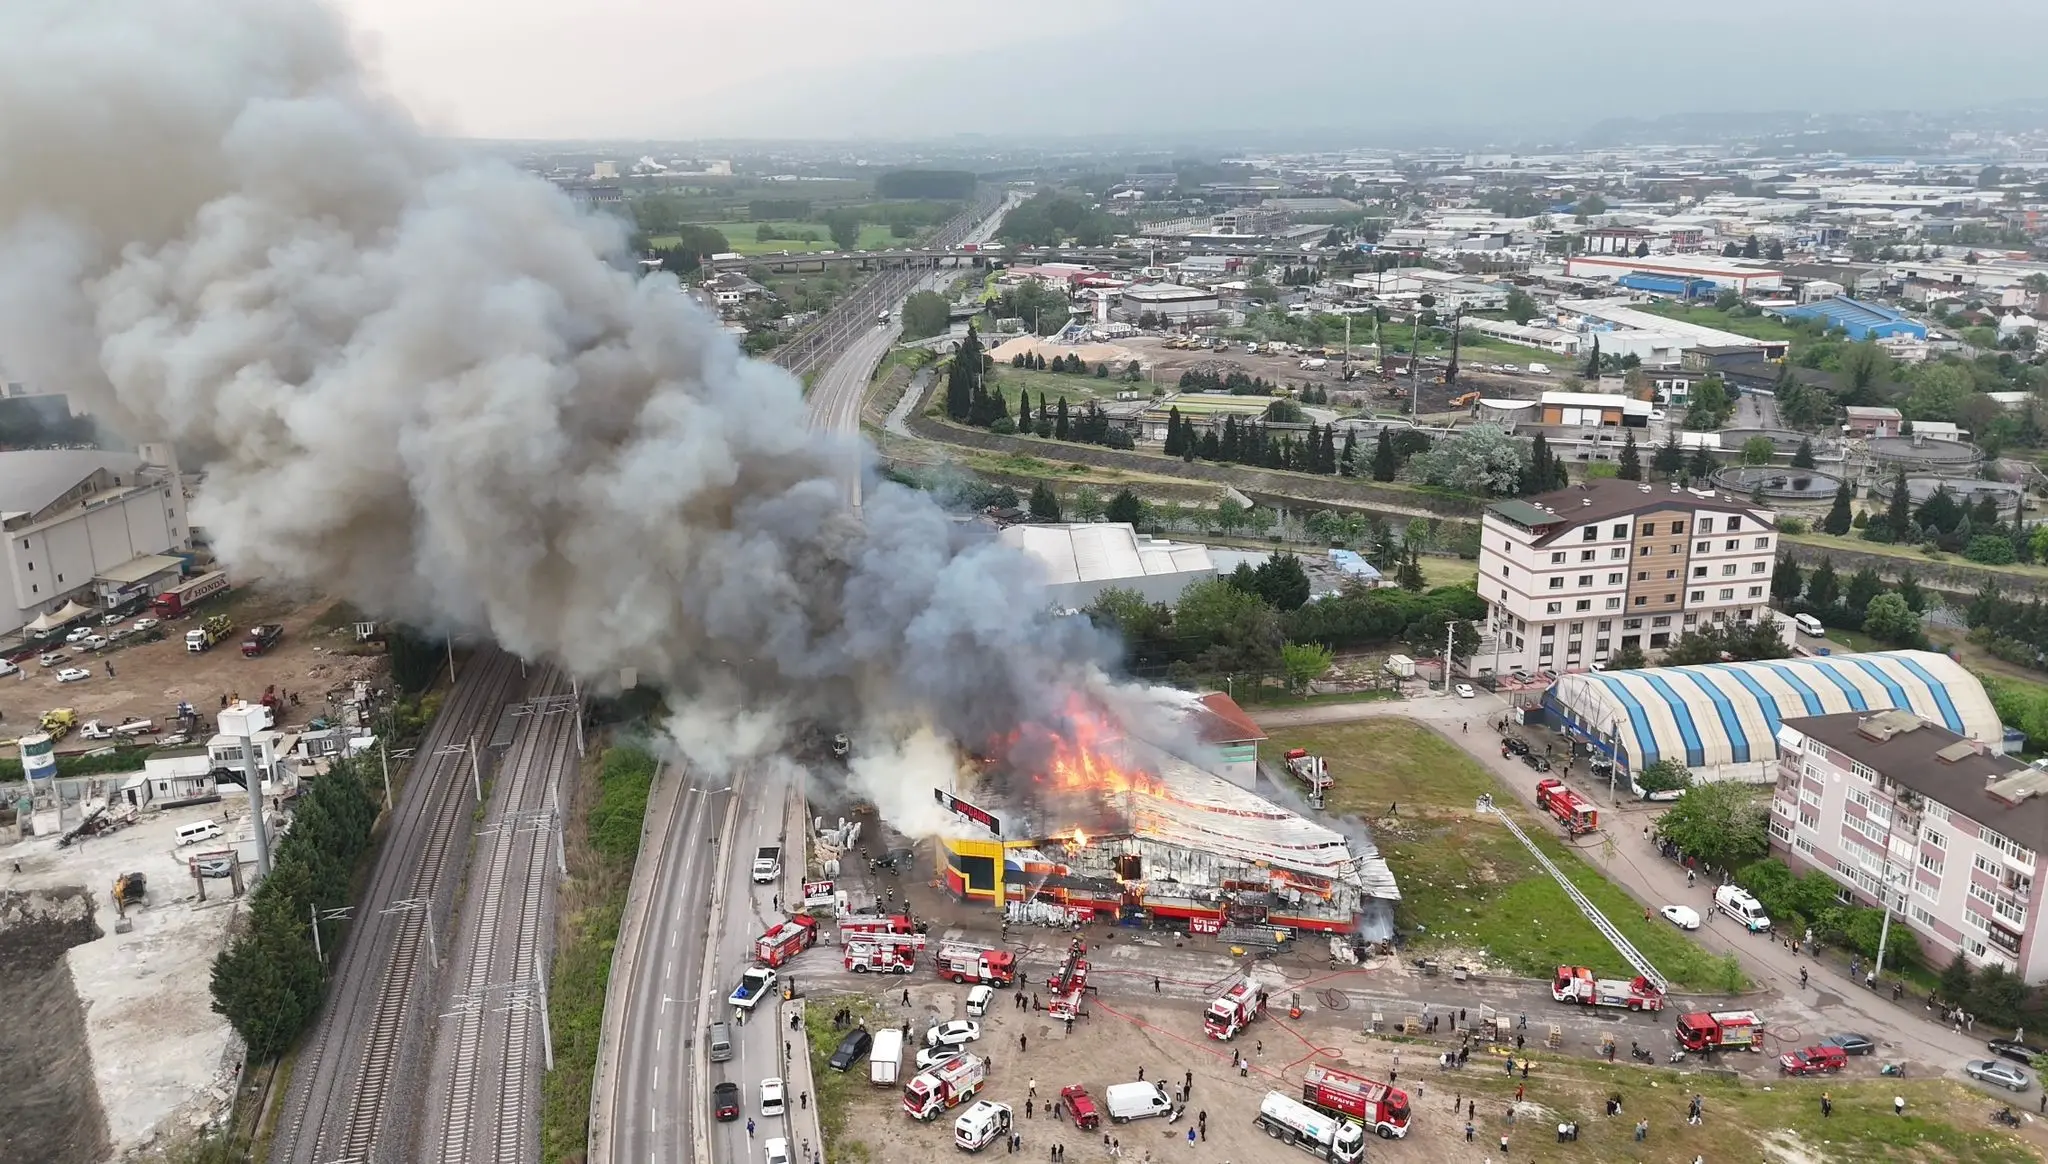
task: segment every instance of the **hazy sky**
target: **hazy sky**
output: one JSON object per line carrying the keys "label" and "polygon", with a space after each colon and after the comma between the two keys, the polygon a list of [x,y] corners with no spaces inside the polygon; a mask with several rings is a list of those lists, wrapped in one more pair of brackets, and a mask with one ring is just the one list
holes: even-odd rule
{"label": "hazy sky", "polygon": [[1708,110],[1938,108],[2048,95],[2036,48],[2048,38],[2048,1],[1974,0],[1945,15],[1919,0],[1731,0],[1677,7],[1644,0],[1444,0],[1422,4],[1376,0],[1038,0],[1029,4],[960,0],[756,0],[743,4],[641,0],[335,0],[361,30],[365,57],[391,90],[437,129],[475,137],[935,137],[961,133],[1063,135],[1351,129],[1368,141],[1377,127],[1451,127],[1570,134],[1604,117]]}

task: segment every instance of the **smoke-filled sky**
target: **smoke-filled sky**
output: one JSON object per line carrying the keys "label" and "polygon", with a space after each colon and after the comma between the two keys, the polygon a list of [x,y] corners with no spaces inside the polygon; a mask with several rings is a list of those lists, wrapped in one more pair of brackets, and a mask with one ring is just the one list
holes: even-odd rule
{"label": "smoke-filled sky", "polygon": [[384,616],[487,633],[523,655],[556,657],[588,677],[624,667],[667,680],[731,670],[730,700],[820,715],[837,724],[924,718],[971,739],[1059,702],[1094,647],[1082,620],[1047,621],[1028,567],[992,542],[969,540],[923,495],[891,486],[868,489],[863,524],[844,513],[838,471],[852,460],[848,440],[808,429],[797,384],[776,368],[744,358],[665,276],[641,280],[604,260],[621,246],[616,223],[581,216],[547,183],[438,144],[399,107],[370,97],[339,16],[306,0],[10,0],[0,6],[0,346],[14,375],[73,397],[134,439],[171,439],[203,461],[208,478],[193,515],[240,574],[305,583]]}
{"label": "smoke-filled sky", "polygon": [[1367,143],[1427,126],[1490,135],[1570,135],[1603,118],[1721,110],[1941,109],[2047,95],[2038,70],[2038,46],[2048,40],[2048,5],[2036,0],[1978,0],[1950,11],[1915,0],[1739,0],[1679,5],[1630,0],[1455,0],[1425,5],[1376,0],[1294,0],[1264,7],[1237,0],[1043,0],[1024,6],[987,0],[760,0],[747,4],[655,4],[640,0],[340,0],[396,93],[450,133],[487,137],[686,138],[727,135],[832,138],[1348,131]]}

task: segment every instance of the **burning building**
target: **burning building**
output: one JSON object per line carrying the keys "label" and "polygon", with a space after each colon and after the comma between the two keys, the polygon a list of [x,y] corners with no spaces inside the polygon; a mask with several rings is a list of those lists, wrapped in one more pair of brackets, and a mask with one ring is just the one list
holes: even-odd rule
{"label": "burning building", "polygon": [[964,824],[940,844],[940,875],[954,896],[1001,907],[1016,903],[1061,911],[1076,921],[1119,921],[1214,934],[1227,927],[1273,927],[1389,938],[1398,888],[1383,858],[1361,830],[1348,835],[1277,804],[1152,743],[1107,732],[1096,719],[1080,718],[1054,734],[1023,732],[1000,758],[985,762],[954,791],[971,803],[953,802]]}

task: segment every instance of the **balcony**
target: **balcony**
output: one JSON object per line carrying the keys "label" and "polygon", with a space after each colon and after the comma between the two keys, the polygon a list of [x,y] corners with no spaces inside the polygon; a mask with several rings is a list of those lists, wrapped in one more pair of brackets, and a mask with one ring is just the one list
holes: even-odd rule
{"label": "balcony", "polygon": [[1984,931],[1988,944],[2015,958],[2019,956],[2022,940],[2021,936],[2006,930],[2001,924],[1992,924],[1985,927]]}

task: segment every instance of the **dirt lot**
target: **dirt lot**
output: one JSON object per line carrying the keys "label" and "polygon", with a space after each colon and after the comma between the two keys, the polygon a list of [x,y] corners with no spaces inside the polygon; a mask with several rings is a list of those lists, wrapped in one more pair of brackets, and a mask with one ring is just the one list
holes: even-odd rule
{"label": "dirt lot", "polygon": [[[75,708],[80,723],[97,718],[110,725],[127,717],[152,718],[161,727],[174,718],[179,701],[190,701],[202,715],[201,731],[211,734],[210,712],[219,708],[222,695],[259,699],[268,685],[300,695],[301,705],[286,707],[280,719],[283,724],[302,723],[326,712],[326,694],[354,677],[370,677],[381,664],[381,649],[373,660],[340,653],[354,648],[349,611],[328,600],[307,600],[266,591],[261,585],[237,589],[223,598],[201,604],[196,614],[164,622],[162,641],[113,646],[97,654],[66,648],[73,661],[62,664],[91,670],[89,680],[57,684],[55,671],[28,659],[21,675],[0,680],[0,734],[8,737],[0,755],[13,756],[12,737],[30,732],[43,711],[61,707]],[[224,612],[234,621],[236,633],[204,654],[187,653],[182,638],[206,616]],[[251,659],[240,655],[241,631],[265,621],[284,625],[284,638],[263,656]],[[83,752],[106,745],[74,733],[59,743],[59,753]]]}
{"label": "dirt lot", "polygon": [[[1158,384],[1174,385],[1183,371],[1199,369],[1225,373],[1233,369],[1283,385],[1298,387],[1319,386],[1331,391],[1331,406],[1385,409],[1398,403],[1404,409],[1411,395],[1407,376],[1389,382],[1363,372],[1375,365],[1369,357],[1352,361],[1362,375],[1347,385],[1341,380],[1341,359],[1331,358],[1323,369],[1307,370],[1300,368],[1301,357],[1289,355],[1248,355],[1241,344],[1222,351],[1170,349],[1157,337],[1133,337],[1119,342],[1132,351],[1148,369],[1155,369]],[[1424,359],[1420,383],[1421,412],[1425,415],[1452,411],[1449,400],[1473,389],[1493,397],[1534,399],[1541,391],[1557,387],[1556,378],[1475,371],[1473,360],[1463,360],[1459,385],[1452,387],[1430,382],[1443,371],[1443,364]],[[1489,365],[1497,361],[1487,352],[1479,360]]]}

